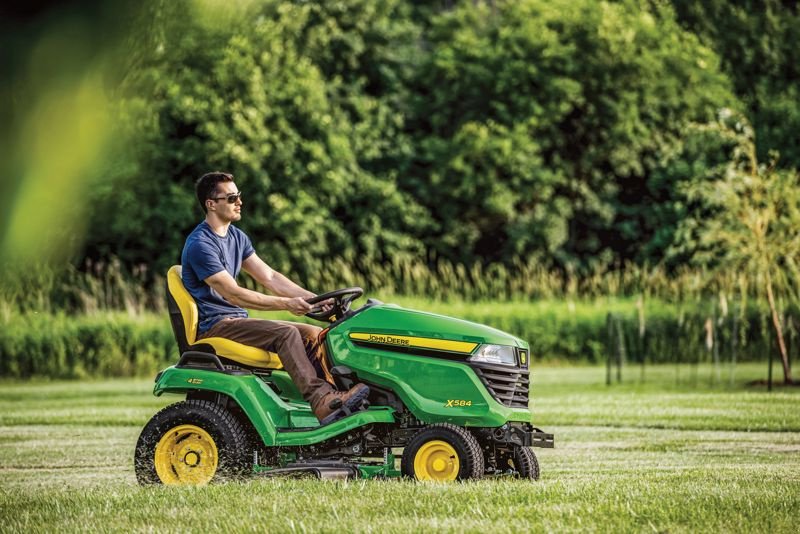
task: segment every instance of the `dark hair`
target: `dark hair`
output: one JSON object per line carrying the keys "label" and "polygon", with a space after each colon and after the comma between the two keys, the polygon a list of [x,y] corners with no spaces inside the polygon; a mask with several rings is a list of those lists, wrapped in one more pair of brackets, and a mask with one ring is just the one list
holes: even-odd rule
{"label": "dark hair", "polygon": [[208,212],[204,201],[214,198],[216,195],[217,184],[221,182],[232,182],[234,178],[232,174],[216,171],[214,172],[206,173],[197,180],[195,186],[197,198],[204,212]]}

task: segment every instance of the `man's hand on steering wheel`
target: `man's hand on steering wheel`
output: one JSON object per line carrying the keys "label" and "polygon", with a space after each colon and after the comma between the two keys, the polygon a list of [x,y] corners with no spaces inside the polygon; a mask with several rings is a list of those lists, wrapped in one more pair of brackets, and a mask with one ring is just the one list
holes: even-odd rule
{"label": "man's hand on steering wheel", "polygon": [[[334,309],[335,301],[332,297],[328,299],[314,304],[313,305],[309,304],[312,308],[308,311],[315,312],[327,313]],[[306,299],[307,304],[311,298],[316,298],[318,295],[314,295],[311,297]]]}
{"label": "man's hand on steering wheel", "polygon": [[286,309],[295,315],[300,316],[308,313],[313,310],[313,306],[307,302],[305,298],[301,297],[292,297],[286,299],[285,303],[286,305]]}
{"label": "man's hand on steering wheel", "polygon": [[306,302],[314,307],[305,315],[314,319],[325,322],[334,322],[343,317],[350,309],[351,302],[363,294],[363,289],[356,287],[350,287],[332,291],[306,299]]}

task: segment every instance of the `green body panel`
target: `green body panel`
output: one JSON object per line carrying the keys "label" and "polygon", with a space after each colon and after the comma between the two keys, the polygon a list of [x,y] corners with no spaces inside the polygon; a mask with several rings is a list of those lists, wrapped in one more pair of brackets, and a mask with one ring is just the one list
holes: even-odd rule
{"label": "green body panel", "polygon": [[[488,343],[514,346],[528,350],[527,343],[506,333],[483,325],[433,314],[403,309],[393,305],[379,305],[365,310],[332,329],[327,336],[330,359],[337,365],[345,365],[355,372],[359,379],[393,390],[418,420],[428,423],[446,422],[462,426],[496,427],[510,421],[531,422],[530,410],[509,408],[493,399],[472,369],[461,361],[408,354],[383,349],[378,346],[356,345],[349,337],[351,333],[379,333],[478,343]],[[468,354],[453,356],[465,360]]]}
{"label": "green body panel", "polygon": [[281,392],[283,398],[287,399],[294,402],[304,402],[302,395],[286,371],[280,370],[273,370],[270,376],[270,381],[274,383]]}
{"label": "green body panel", "polygon": [[529,349],[528,344],[519,338],[494,328],[472,322],[436,314],[402,308],[393,304],[381,304],[364,310],[336,327],[335,331],[348,331],[391,334],[490,344],[509,345]]}
{"label": "green body panel", "polygon": [[363,425],[377,423],[394,423],[394,410],[386,407],[378,407],[359,412],[351,416],[321,427],[311,411],[308,404],[304,402],[287,401],[278,396],[266,382],[254,375],[233,375],[215,371],[177,368],[173,366],[166,369],[158,378],[154,390],[156,397],[166,393],[184,394],[193,390],[202,390],[225,394],[235,400],[249,418],[266,446],[285,446],[306,445],[320,442]]}

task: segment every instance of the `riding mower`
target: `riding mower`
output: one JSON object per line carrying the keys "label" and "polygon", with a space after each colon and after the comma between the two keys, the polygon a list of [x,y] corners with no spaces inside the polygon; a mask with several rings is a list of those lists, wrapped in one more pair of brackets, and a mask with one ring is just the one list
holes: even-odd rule
{"label": "riding mower", "polygon": [[[186,398],[161,410],[145,425],[136,445],[134,463],[138,483],[195,484],[245,476],[313,475],[322,478],[380,478],[406,476],[419,480],[447,481],[506,475],[537,480],[540,466],[531,447],[553,447],[553,436],[533,426],[529,403],[529,347],[526,342],[498,330],[470,322],[412,310],[370,299],[361,308],[351,309],[351,303],[364,293],[360,288],[339,289],[308,300],[312,305],[332,299],[334,304],[312,310],[310,318],[329,323],[320,335],[330,360],[329,376],[342,391],[359,382],[369,385],[370,396],[357,408],[341,407],[334,421],[321,426],[282,366],[278,355],[220,338],[196,339],[198,313],[196,304],[181,282],[181,266],[172,266],[167,279],[169,313],[181,356],[179,361],[156,375],[154,395],[177,394]],[[402,449],[399,470],[394,455]]]}

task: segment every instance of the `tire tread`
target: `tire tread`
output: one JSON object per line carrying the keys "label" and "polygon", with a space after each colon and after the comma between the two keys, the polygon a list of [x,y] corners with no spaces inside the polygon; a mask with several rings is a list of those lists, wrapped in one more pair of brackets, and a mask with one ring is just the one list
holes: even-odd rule
{"label": "tire tread", "polygon": [[238,419],[228,410],[219,404],[208,400],[191,399],[169,405],[157,412],[144,427],[138,439],[134,455],[134,467],[137,480],[141,485],[157,484],[161,482],[155,470],[154,459],[155,446],[166,431],[179,424],[195,424],[210,432],[215,441],[219,440],[217,446],[219,455],[217,472],[214,477],[213,481],[240,477],[248,471],[247,454],[249,443],[247,432]]}
{"label": "tire tread", "polygon": [[518,473],[519,477],[534,480],[538,480],[540,476],[540,470],[537,457],[531,448],[527,447],[517,447],[514,453],[514,461],[515,467]]}
{"label": "tire tread", "polygon": [[414,478],[413,457],[420,446],[431,439],[443,439],[455,447],[459,454],[463,453],[464,458],[459,458],[461,465],[458,476],[458,480],[475,479],[481,478],[484,472],[484,457],[479,443],[470,431],[465,428],[448,423],[436,423],[427,426],[416,433],[407,444],[402,456],[401,468],[404,475]]}

